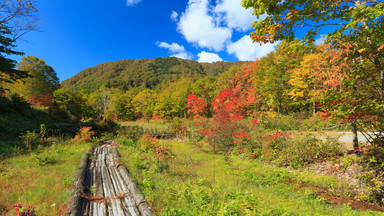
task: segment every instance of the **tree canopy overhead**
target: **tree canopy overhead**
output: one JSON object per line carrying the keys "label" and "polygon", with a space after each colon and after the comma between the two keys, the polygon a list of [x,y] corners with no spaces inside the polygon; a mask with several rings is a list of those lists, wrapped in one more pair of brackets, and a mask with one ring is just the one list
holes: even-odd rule
{"label": "tree canopy overhead", "polygon": [[39,24],[39,19],[37,14],[37,10],[34,5],[35,5],[36,1],[32,0],[2,0],[0,3],[0,25],[7,25],[11,35],[12,35],[12,41],[15,41],[24,35],[29,32],[37,29]]}
{"label": "tree canopy overhead", "polygon": [[14,70],[17,62],[7,57],[10,55],[22,55],[25,53],[15,50],[15,44],[18,39],[30,31],[37,30],[39,23],[37,14],[37,10],[34,6],[35,1],[25,0],[1,0],[0,3],[0,93],[1,93],[8,89],[3,87],[5,83],[11,83],[19,79],[26,77],[27,73],[19,70]]}
{"label": "tree canopy overhead", "polygon": [[[379,33],[383,34],[383,25],[384,6],[382,1],[370,0],[365,1],[343,0],[322,0],[324,1],[310,0],[306,1],[298,0],[285,1],[279,0],[242,0],[242,5],[247,8],[253,8],[253,14],[259,18],[262,14],[267,17],[254,22],[253,26],[255,30],[252,34],[254,41],[263,43],[272,42],[280,40],[293,40],[299,31],[306,31],[305,41],[309,42],[313,42],[315,37],[321,29],[327,26],[336,26],[336,30],[330,33],[331,38],[340,38],[350,34],[362,33],[368,31],[373,34]],[[375,28],[379,32],[372,32]]]}

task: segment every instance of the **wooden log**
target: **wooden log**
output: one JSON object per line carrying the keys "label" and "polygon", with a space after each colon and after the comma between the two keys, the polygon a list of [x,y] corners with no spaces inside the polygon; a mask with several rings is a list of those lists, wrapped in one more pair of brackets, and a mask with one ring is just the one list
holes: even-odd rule
{"label": "wooden log", "polygon": [[113,198],[115,194],[111,181],[107,167],[102,167],[101,170],[103,181],[103,187],[104,193],[110,203],[110,207],[111,207],[108,213],[110,214],[108,215],[116,216],[123,215],[122,211],[121,210],[120,205],[118,205],[116,199],[113,199]]}
{"label": "wooden log", "polygon": [[81,203],[82,198],[82,194],[84,190],[87,168],[88,168],[89,158],[93,151],[94,147],[95,146],[91,146],[88,150],[83,156],[81,160],[80,165],[77,172],[74,183],[74,186],[72,190],[72,193],[69,199],[68,215],[71,216],[80,216],[81,214],[81,209],[82,201]]}
{"label": "wooden log", "polygon": [[[79,215],[116,216],[125,215],[129,216],[144,215],[151,215],[153,214],[140,191],[136,185],[129,176],[128,171],[120,164],[118,164],[119,156],[112,140],[100,142],[101,145],[88,150],[88,157],[83,156],[82,162],[79,168],[83,172],[88,174],[80,176],[79,171],[77,176],[82,184],[81,192],[86,193],[87,199],[81,200],[81,193],[80,196],[80,201],[83,201],[77,206],[80,206],[80,211],[69,210],[69,215],[74,216]],[[92,152],[95,159],[91,163],[88,159]],[[86,166],[83,165],[85,159]],[[86,171],[84,172],[84,166]]]}
{"label": "wooden log", "polygon": [[132,195],[130,191],[124,181],[118,173],[118,171],[116,167],[114,167],[111,171],[111,175],[113,179],[116,179],[116,182],[117,186],[121,192],[117,192],[118,194],[120,193],[125,196],[120,199],[120,200],[122,208],[127,215],[140,215],[140,213],[137,208],[136,205],[135,201],[133,200]]}
{"label": "wooden log", "polygon": [[135,182],[130,178],[128,170],[122,165],[120,163],[117,167],[121,176],[122,176],[124,180],[131,192],[134,200],[139,211],[141,215],[148,216],[153,215],[153,213],[141,192]]}

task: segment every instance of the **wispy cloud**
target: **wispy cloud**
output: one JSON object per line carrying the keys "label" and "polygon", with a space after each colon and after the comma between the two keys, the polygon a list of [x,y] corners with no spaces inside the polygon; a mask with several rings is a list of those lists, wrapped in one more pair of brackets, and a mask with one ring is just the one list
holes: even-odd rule
{"label": "wispy cloud", "polygon": [[315,45],[324,44],[325,40],[327,35],[320,35],[320,37],[316,39],[314,43]]}
{"label": "wispy cloud", "polygon": [[246,31],[251,29],[252,27],[252,22],[255,21],[256,17],[252,15],[252,11],[253,10],[249,9],[248,10],[241,6],[241,0],[218,0],[216,6],[213,10],[215,14],[213,14],[221,20],[228,28],[234,29],[238,31]]}
{"label": "wispy cloud", "polygon": [[198,56],[199,57],[198,62],[206,62],[210,63],[212,62],[223,61],[223,59],[219,57],[219,55],[215,53],[212,53],[203,51],[199,53]]}
{"label": "wispy cloud", "polygon": [[126,4],[129,6],[132,6],[137,4],[141,2],[143,0],[126,0]]}
{"label": "wispy cloud", "polygon": [[172,11],[171,16],[170,15],[171,20],[176,22],[179,14],[175,11]]}
{"label": "wispy cloud", "polygon": [[162,42],[156,42],[157,46],[161,47],[162,48],[168,49],[170,51],[171,55],[172,56],[184,59],[191,59],[194,57],[186,51],[184,47],[185,46],[180,45],[176,43],[168,44],[170,43]]}
{"label": "wispy cloud", "polygon": [[229,54],[233,54],[239,59],[237,60],[246,61],[252,61],[256,59],[256,58],[260,58],[266,56],[269,52],[274,51],[274,50],[276,46],[279,42],[277,42],[273,44],[265,44],[261,45],[256,43],[253,43],[251,38],[249,37],[251,36],[246,35],[237,41],[228,45],[227,47],[227,51]]}

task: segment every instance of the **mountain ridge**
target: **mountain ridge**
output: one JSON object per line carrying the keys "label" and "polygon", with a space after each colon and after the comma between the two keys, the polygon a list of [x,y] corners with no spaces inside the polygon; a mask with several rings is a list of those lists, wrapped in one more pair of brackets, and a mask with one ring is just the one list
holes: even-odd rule
{"label": "mountain ridge", "polygon": [[244,62],[240,61],[236,62],[224,62],[202,63],[192,60],[187,60],[174,57],[158,57],[160,58],[149,59],[145,58],[136,60],[130,59],[126,59],[110,62],[101,63],[93,67],[87,68],[81,71],[72,77],[61,82],[63,87],[69,88],[75,90],[80,90],[85,89],[92,92],[96,90],[101,86],[121,88],[123,90],[127,90],[136,87],[143,87],[153,89],[164,83],[173,82],[181,78],[188,78],[192,80],[196,80],[205,76],[217,76],[226,71],[233,66],[240,66],[249,62]]}

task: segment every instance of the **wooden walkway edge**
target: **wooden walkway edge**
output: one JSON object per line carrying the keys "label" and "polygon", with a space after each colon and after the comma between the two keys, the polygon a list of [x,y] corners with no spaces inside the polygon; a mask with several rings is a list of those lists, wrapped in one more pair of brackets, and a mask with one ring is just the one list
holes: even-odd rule
{"label": "wooden walkway edge", "polygon": [[100,146],[91,147],[83,157],[76,177],[73,190],[69,202],[69,208],[68,215],[73,216],[93,215],[102,216],[120,216],[151,215],[153,214],[136,184],[131,179],[127,170],[123,165],[119,163],[119,158],[116,150],[116,146],[112,140],[101,141]]}

